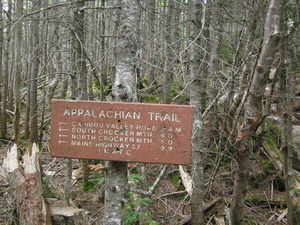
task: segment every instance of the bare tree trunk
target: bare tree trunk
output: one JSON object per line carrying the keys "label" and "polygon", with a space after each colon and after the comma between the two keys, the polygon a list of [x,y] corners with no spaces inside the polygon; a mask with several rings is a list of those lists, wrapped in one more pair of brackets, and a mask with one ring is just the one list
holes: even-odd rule
{"label": "bare tree trunk", "polygon": [[[216,80],[219,75],[220,68],[219,64],[218,55],[218,51],[221,41],[221,37],[220,33],[221,29],[221,19],[220,10],[219,5],[220,7],[220,1],[216,1],[216,3],[212,3],[211,0],[207,0],[207,5],[208,9],[206,9],[205,14],[208,19],[205,19],[205,23],[212,23],[211,29],[208,24],[204,27],[210,31],[207,38],[209,47],[208,49],[210,52],[208,67],[209,80],[210,80],[208,85],[210,89],[209,96],[210,102],[214,101],[218,94],[218,86]],[[210,126],[209,127],[209,137],[210,141],[209,142],[210,146],[215,146],[218,141],[219,132],[218,119],[217,104],[213,104],[210,112],[208,117]],[[211,15],[213,15],[211,19]]]}
{"label": "bare tree trunk", "polygon": [[[127,0],[123,0],[122,4],[121,17],[119,31],[119,35],[120,37],[117,55],[116,76],[112,91],[113,101],[132,102],[137,102],[137,70],[139,65],[138,46],[138,37],[139,7],[138,9],[139,4],[137,1]],[[124,216],[125,216],[124,211],[125,202],[124,201],[128,186],[127,169],[127,163],[123,162],[108,162],[108,170],[106,174],[105,205],[104,224],[115,225],[123,224]]]}
{"label": "bare tree trunk", "polygon": [[[25,140],[29,140],[30,132],[30,106],[31,108],[30,101],[30,96],[31,85],[30,78],[31,72],[29,72],[30,73],[27,73],[26,81],[27,79],[26,85],[28,88],[28,94],[26,96],[26,106],[24,112],[25,110],[24,117],[25,117],[24,122],[24,135],[23,135]],[[31,71],[31,69],[32,65],[30,63],[28,66],[28,71]],[[32,42],[30,45],[32,46]],[[32,40],[32,38],[29,39]]]}
{"label": "bare tree trunk", "polygon": [[[281,55],[282,67],[280,79],[281,99],[281,108],[283,123],[283,128],[281,133],[282,141],[282,146],[284,173],[285,182],[286,188],[286,193],[288,212],[287,217],[289,225],[300,224],[300,209],[299,205],[295,203],[298,197],[294,190],[298,189],[295,184],[295,173],[293,167],[293,151],[298,151],[293,149],[292,120],[292,96],[294,92],[294,86],[292,82],[292,76],[290,70],[290,63],[289,59],[293,58],[289,54],[289,52],[293,52],[289,48],[288,42],[288,38],[286,37],[281,40]],[[283,33],[287,34],[285,27],[285,32]]]}
{"label": "bare tree trunk", "polygon": [[[84,12],[85,0],[80,0],[75,3],[75,6],[73,18],[73,49],[75,56],[75,72],[77,80],[77,84],[78,94],[77,98],[81,100],[88,100],[87,78],[86,65],[85,42],[85,35],[84,20],[85,14]],[[88,164],[88,160],[83,159],[79,161],[82,170],[83,176],[83,186],[84,190],[88,185],[89,170],[87,166]]]}
{"label": "bare tree trunk", "polygon": [[[3,17],[3,7],[2,0],[0,0],[0,38],[0,102],[3,102],[7,100],[5,99],[4,98],[2,92],[2,87],[4,82],[4,78],[3,61],[3,28],[2,30],[3,24],[2,25]],[[5,110],[4,112],[2,109],[2,104],[0,104],[0,137],[3,138],[5,137],[5,133],[4,124],[2,121],[6,116]]]}
{"label": "bare tree trunk", "polygon": [[151,0],[147,0],[145,4],[147,5],[147,14],[146,18],[148,26],[148,31],[149,35],[148,40],[149,49],[150,53],[149,54],[149,58],[150,68],[148,78],[148,83],[151,84],[154,82],[155,78],[155,67],[152,65],[155,65],[155,55],[156,45],[154,36],[155,34],[155,29],[156,21],[155,23],[156,16],[155,18],[156,11],[155,13],[156,5],[156,1]]}
{"label": "bare tree trunk", "polygon": [[201,41],[199,38],[202,26],[201,20],[203,7],[202,4],[204,3],[200,0],[193,0],[191,3],[191,30],[192,36],[191,51],[190,55],[191,61],[190,63],[191,67],[191,74],[190,95],[190,103],[193,108],[194,106],[193,130],[192,135],[192,177],[193,183],[191,201],[191,215],[192,213],[191,222],[193,224],[204,224],[203,207],[203,192],[204,188],[203,183],[204,176],[203,163],[203,158],[202,154],[203,150],[202,141],[202,114],[203,106],[201,100],[201,86],[202,74],[200,73],[201,69],[201,54],[199,46]]}
{"label": "bare tree trunk", "polygon": [[172,52],[173,50],[171,46],[172,44],[172,30],[173,30],[171,26],[172,22],[172,18],[174,7],[174,2],[173,0],[169,0],[168,3],[168,8],[166,20],[165,35],[165,44],[166,52],[164,69],[163,82],[163,89],[164,103],[166,104],[170,104],[171,102],[170,93],[172,77],[172,57],[173,53]]}
{"label": "bare tree trunk", "polygon": [[23,15],[23,0],[17,0],[15,4],[16,4],[16,11],[15,16],[16,20],[20,20],[16,23],[15,28],[15,59],[15,63],[14,84],[14,89],[13,87],[14,93],[14,139],[16,144],[19,145],[21,136],[20,118],[21,112],[21,86],[22,58],[21,51],[22,47],[21,42],[22,44],[22,24],[21,19]]}
{"label": "bare tree trunk", "polygon": [[[38,77],[40,61],[40,53],[39,48],[40,50],[39,31],[39,15],[38,13],[34,15],[32,23],[32,30],[33,44],[32,49],[33,47],[33,51],[32,58],[33,56],[32,65],[32,69],[30,78],[30,133],[30,143],[37,143],[38,139],[38,124],[37,111],[38,107],[37,94],[37,89]],[[33,3],[33,11],[37,11],[40,9],[41,5],[41,0],[35,0]]]}
{"label": "bare tree trunk", "polygon": [[245,110],[242,124],[238,132],[238,136],[235,145],[237,153],[236,159],[238,164],[235,179],[233,196],[231,208],[231,217],[233,225],[238,225],[243,224],[243,220],[244,198],[246,194],[250,166],[249,165],[252,146],[252,138],[255,134],[256,130],[260,124],[262,115],[262,103],[264,91],[267,83],[267,79],[273,60],[278,48],[277,48],[279,41],[281,16],[283,8],[283,0],[271,0],[270,3],[268,13],[266,19],[264,31],[265,31],[263,40],[262,49],[256,66],[254,72],[249,94],[246,101]]}
{"label": "bare tree trunk", "polygon": [[[105,100],[105,96],[106,94],[104,90],[104,88],[107,84],[107,66],[105,58],[106,43],[105,34],[106,26],[105,15],[103,12],[101,15],[101,35],[103,35],[102,40],[101,38],[100,52],[102,61],[103,61],[100,71],[99,71],[101,75],[100,93],[100,100],[103,101]],[[104,7],[105,7],[105,0],[101,0],[101,6]],[[98,66],[96,67],[98,68]],[[98,69],[96,70],[98,71]]]}
{"label": "bare tree trunk", "polygon": [[[71,69],[71,83],[70,87],[71,91],[71,99],[76,99],[87,100],[88,97],[87,90],[86,61],[84,50],[84,10],[85,0],[81,0],[74,3],[72,27],[71,28],[71,55],[70,59]],[[67,168],[65,186],[65,199],[68,205],[69,204],[70,196],[70,189],[72,173],[72,159],[66,159],[66,164]],[[83,173],[83,186],[86,187],[88,180],[88,175],[87,160],[80,160],[80,165],[82,169]]]}
{"label": "bare tree trunk", "polygon": [[[6,37],[6,45],[4,50],[3,71],[3,81],[2,100],[2,119],[0,122],[2,124],[1,127],[1,137],[4,138],[5,138],[7,131],[7,114],[8,96],[8,92],[9,72],[9,49],[11,37],[10,38],[11,27],[10,22],[6,27]],[[6,12],[6,13],[8,16],[8,18],[11,18],[11,13],[12,5],[11,0],[8,4],[8,8]]]}

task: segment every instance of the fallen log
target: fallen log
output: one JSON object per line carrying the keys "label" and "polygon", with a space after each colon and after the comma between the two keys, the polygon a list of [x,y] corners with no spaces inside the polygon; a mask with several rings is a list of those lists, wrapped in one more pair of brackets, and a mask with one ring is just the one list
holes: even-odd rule
{"label": "fallen log", "polygon": [[282,155],[280,151],[275,143],[272,136],[267,133],[262,139],[261,144],[262,144],[264,153],[269,159],[273,164],[276,169],[281,173],[283,173],[283,162]]}
{"label": "fallen log", "polygon": [[50,212],[52,216],[57,216],[72,217],[79,214],[84,211],[83,209],[79,209],[75,207],[69,206],[68,207],[65,201],[64,201],[53,198],[47,198],[45,199],[49,206]]}

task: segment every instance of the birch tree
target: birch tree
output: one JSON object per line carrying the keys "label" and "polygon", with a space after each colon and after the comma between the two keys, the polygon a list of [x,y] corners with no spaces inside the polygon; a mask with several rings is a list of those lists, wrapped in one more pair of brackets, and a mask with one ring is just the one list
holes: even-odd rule
{"label": "birch tree", "polygon": [[261,122],[263,107],[262,103],[264,91],[267,83],[267,79],[273,60],[278,48],[280,33],[280,28],[281,16],[283,8],[283,0],[271,0],[265,22],[263,42],[260,54],[256,65],[255,66],[253,77],[249,93],[244,108],[244,113],[243,120],[238,132],[238,136],[235,144],[237,165],[237,171],[235,177],[232,205],[231,206],[231,217],[233,225],[238,225],[243,224],[243,219],[244,199],[246,194],[250,164],[249,166],[251,152],[253,145],[253,138],[257,129]]}
{"label": "birch tree", "polygon": [[[139,66],[138,46],[139,42],[138,37],[139,5],[138,1],[127,0],[123,0],[122,5],[120,21],[120,26],[118,32],[120,38],[117,47],[116,73],[115,80],[112,90],[112,96],[114,101],[123,102],[137,102],[137,70]],[[127,163],[111,161],[107,163],[105,196],[105,203],[104,224],[108,224],[112,225],[123,224],[124,217],[125,195],[128,188],[127,167]]]}

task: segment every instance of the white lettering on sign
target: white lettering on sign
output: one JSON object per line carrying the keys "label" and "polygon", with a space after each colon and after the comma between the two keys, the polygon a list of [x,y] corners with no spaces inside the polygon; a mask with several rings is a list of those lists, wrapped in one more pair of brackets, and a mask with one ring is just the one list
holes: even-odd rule
{"label": "white lettering on sign", "polygon": [[[72,121],[72,126],[71,145],[74,146],[101,147],[105,149],[103,153],[121,154],[132,155],[132,150],[136,150],[140,149],[141,144],[149,144],[153,143],[153,139],[154,137],[153,132],[158,130],[158,126],[135,125],[127,124],[123,125],[117,124],[95,123],[89,123]],[[176,138],[176,133],[181,133],[181,127],[166,127],[164,126],[160,128],[161,132],[160,139],[160,150],[163,151],[168,151],[168,152],[173,150],[173,138]],[[59,134],[59,137],[67,137],[68,135]],[[69,129],[60,129],[61,133],[62,132]],[[108,129],[103,129],[103,127],[107,127]],[[119,149],[118,151],[110,149]],[[66,143],[61,141],[60,143]]]}
{"label": "white lettering on sign", "polygon": [[[132,155],[132,151],[140,149],[141,144],[149,144],[153,143],[153,139],[154,137],[153,132],[159,130],[161,131],[160,138],[160,151],[164,151],[168,152],[173,151],[173,138],[176,138],[176,133],[182,133],[182,127],[169,127],[163,126],[159,128],[157,126],[124,124],[88,122],[82,122],[72,121],[71,138],[71,146],[82,146],[104,148],[103,153],[108,154],[121,154]],[[178,121],[176,114],[167,115],[149,113],[151,118],[154,120],[158,119],[160,120],[169,119]],[[59,132],[60,131],[59,137],[62,138],[69,136],[60,132],[66,132],[70,129],[64,128],[69,123],[60,122]],[[66,141],[60,140],[60,144],[68,143]]]}
{"label": "white lettering on sign", "polygon": [[124,119],[140,119],[141,115],[141,113],[139,112],[133,112],[119,111],[107,110],[109,111],[101,110],[97,112],[95,109],[86,109],[78,108],[80,109],[75,108],[69,109],[68,108],[64,110],[63,116],[76,116],[81,117],[79,116],[85,117],[104,118]]}
{"label": "white lettering on sign", "polygon": [[54,100],[51,113],[52,117],[51,122],[51,155],[61,157],[92,158],[106,160],[159,163],[164,162],[177,164],[184,163],[188,163],[190,155],[190,138],[192,131],[191,127],[192,115],[192,108],[188,106],[179,106],[148,104],[134,103],[95,102],[87,101],[76,101]]}
{"label": "white lettering on sign", "polygon": [[177,114],[173,113],[175,114],[162,113],[156,112],[148,112],[150,116],[150,120],[161,121],[165,121],[180,122],[180,121]]}
{"label": "white lettering on sign", "polygon": [[85,146],[92,147],[92,141],[85,141],[71,140],[71,145],[76,146]]}
{"label": "white lettering on sign", "polygon": [[[98,118],[119,119],[130,119],[139,120],[144,118],[141,118],[141,112],[120,111],[108,110],[107,111],[103,110],[98,111],[94,109],[72,108],[70,109],[68,108],[63,111],[63,116],[67,116],[88,117]],[[149,119],[152,121],[158,121],[165,122],[163,121],[177,122],[181,122],[181,121],[176,113],[168,113],[152,112],[148,112]],[[78,126],[93,127],[103,127],[103,123],[82,122],[78,122]],[[117,126],[116,124],[112,126]]]}

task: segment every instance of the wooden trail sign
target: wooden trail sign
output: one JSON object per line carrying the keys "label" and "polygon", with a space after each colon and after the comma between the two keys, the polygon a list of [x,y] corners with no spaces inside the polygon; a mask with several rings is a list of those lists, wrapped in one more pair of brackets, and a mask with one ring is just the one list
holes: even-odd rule
{"label": "wooden trail sign", "polygon": [[192,121],[192,108],[189,106],[158,104],[89,101],[57,100],[52,100],[51,121],[51,129],[50,152],[52,157],[60,157],[84,159],[95,159],[113,161],[119,161],[172,164],[190,164]]}

